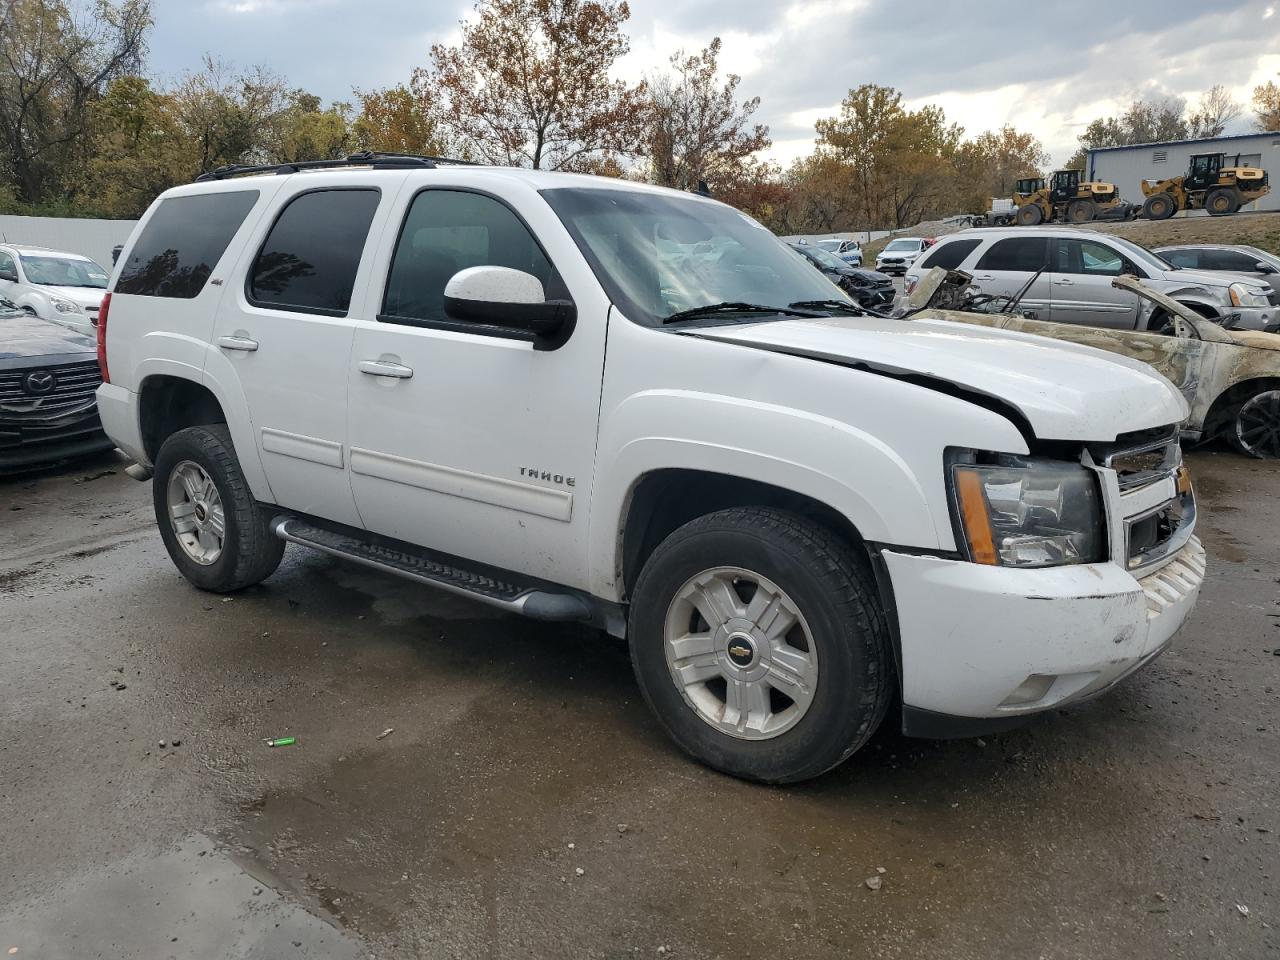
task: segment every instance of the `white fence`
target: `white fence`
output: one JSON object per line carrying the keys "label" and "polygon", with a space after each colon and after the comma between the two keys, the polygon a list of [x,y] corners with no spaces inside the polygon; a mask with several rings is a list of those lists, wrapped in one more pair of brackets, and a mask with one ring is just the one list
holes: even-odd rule
{"label": "white fence", "polygon": [[117,245],[125,243],[137,221],[36,217],[0,215],[0,241],[40,246],[78,254],[91,258],[110,271],[112,264],[111,250]]}

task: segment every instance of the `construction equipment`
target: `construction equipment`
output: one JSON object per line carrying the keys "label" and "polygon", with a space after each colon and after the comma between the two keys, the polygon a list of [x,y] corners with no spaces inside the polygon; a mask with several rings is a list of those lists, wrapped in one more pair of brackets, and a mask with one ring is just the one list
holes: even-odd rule
{"label": "construction equipment", "polygon": [[1040,177],[1017,180],[1012,200],[1017,207],[1016,224],[1028,226],[1049,222],[1087,223],[1096,220],[1119,220],[1130,219],[1136,215],[1137,207],[1122,200],[1115,185],[1100,181],[1086,181],[1082,170],[1059,170],[1054,172],[1049,182]]}
{"label": "construction equipment", "polygon": [[1141,214],[1149,220],[1165,220],[1181,210],[1203,209],[1215,216],[1234,214],[1243,206],[1260,198],[1270,191],[1266,170],[1239,165],[1239,155],[1235,158],[1236,166],[1225,166],[1226,157],[1224,153],[1192,155],[1187,174],[1161,180],[1144,180],[1141,185],[1145,198]]}

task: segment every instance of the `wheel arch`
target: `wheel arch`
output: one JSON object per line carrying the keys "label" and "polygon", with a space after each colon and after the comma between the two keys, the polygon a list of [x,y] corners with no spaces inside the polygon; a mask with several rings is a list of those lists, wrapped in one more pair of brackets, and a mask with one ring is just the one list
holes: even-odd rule
{"label": "wheel arch", "polygon": [[167,438],[177,431],[191,426],[226,423],[227,418],[217,397],[205,386],[188,378],[171,374],[151,374],[143,379],[138,389],[139,425],[145,454],[150,462],[154,463],[161,447]]}
{"label": "wheel arch", "polygon": [[1280,389],[1280,376],[1257,376],[1236,382],[1221,393],[1213,402],[1205,416],[1202,437],[1222,436],[1229,425],[1234,408],[1259,391],[1266,389]]}

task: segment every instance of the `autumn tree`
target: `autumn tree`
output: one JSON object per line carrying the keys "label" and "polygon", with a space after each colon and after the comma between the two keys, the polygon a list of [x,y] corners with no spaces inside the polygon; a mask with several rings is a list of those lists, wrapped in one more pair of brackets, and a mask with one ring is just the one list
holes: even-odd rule
{"label": "autumn tree", "polygon": [[1252,94],[1252,101],[1255,114],[1255,127],[1260,132],[1271,132],[1280,131],[1280,87],[1274,80],[1255,87]]}
{"label": "autumn tree", "polygon": [[1213,86],[1202,96],[1186,119],[1188,135],[1192,138],[1207,138],[1221,136],[1230,124],[1243,113],[1243,105],[1233,97],[1225,86],[1219,84]]}
{"label": "autumn tree", "polygon": [[1031,176],[1039,176],[1051,158],[1036,136],[1006,124],[997,131],[987,131],[959,145],[954,154],[953,163],[957,178],[955,198],[958,209],[972,211],[985,210],[991,198],[1011,196],[1016,180]]}
{"label": "autumn tree", "polygon": [[11,0],[0,11],[0,157],[17,199],[34,205],[55,199],[67,189],[70,175],[81,158],[91,104],[103,95],[113,79],[138,72],[146,49],[146,36],[152,22],[150,0],[84,0]]}
{"label": "autumn tree", "polygon": [[695,188],[704,179],[718,195],[732,184],[740,191],[745,184],[763,182],[748,162],[753,155],[771,146],[767,127],[750,121],[761,101],[758,96],[739,103],[737,93],[740,77],[729,73],[721,80],[717,64],[722,42],[717,36],[703,51],[688,56],[682,51],[670,56],[670,71],[648,78],[649,128],[645,137],[650,178],[654,183],[686,190]]}
{"label": "autumn tree", "polygon": [[430,91],[416,91],[403,84],[373,91],[355,91],[360,110],[353,124],[352,136],[359,149],[379,152],[434,155],[448,152],[440,131]]}
{"label": "autumn tree", "polygon": [[320,98],[300,88],[286,93],[284,105],[270,117],[270,143],[267,147],[268,159],[274,162],[297,162],[311,160],[339,159],[349,154],[354,141],[349,104],[338,102],[324,108]]}
{"label": "autumn tree", "polygon": [[430,67],[414,72],[414,90],[433,90],[439,98],[440,119],[450,135],[475,157],[493,163],[552,169],[577,169],[604,155],[634,155],[644,128],[645,90],[610,78],[609,71],[630,47],[621,25],[630,17],[627,3],[608,0],[478,0],[473,20],[462,22],[459,46],[433,45]]}

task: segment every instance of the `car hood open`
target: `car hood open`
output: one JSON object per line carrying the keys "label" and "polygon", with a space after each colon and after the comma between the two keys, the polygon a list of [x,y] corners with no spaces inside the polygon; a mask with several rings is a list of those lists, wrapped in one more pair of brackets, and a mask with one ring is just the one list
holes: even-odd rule
{"label": "car hood open", "polygon": [[696,336],[916,380],[991,398],[993,408],[1011,407],[1021,414],[1038,439],[1109,442],[1122,433],[1179,423],[1189,412],[1178,390],[1144,363],[1091,348],[1016,332],[917,317],[909,321],[861,317],[834,318],[802,319],[681,331]]}
{"label": "car hood open", "polygon": [[0,360],[10,360],[48,356],[63,356],[73,354],[89,354],[91,359],[96,357],[96,344],[93,340],[59,324],[22,313],[0,314]]}

